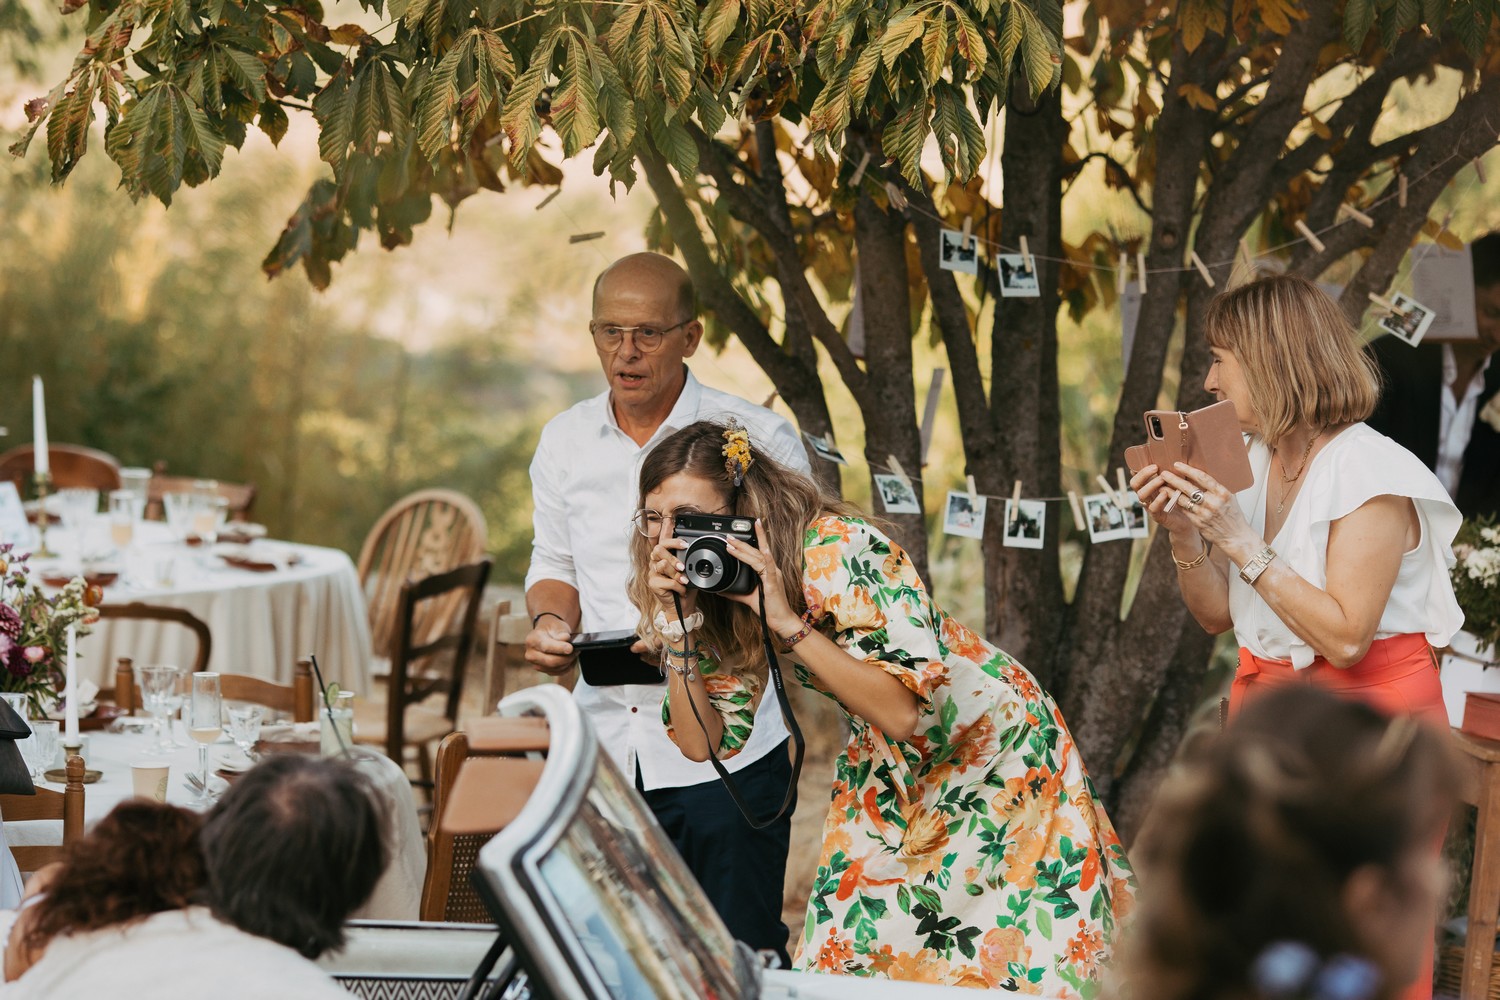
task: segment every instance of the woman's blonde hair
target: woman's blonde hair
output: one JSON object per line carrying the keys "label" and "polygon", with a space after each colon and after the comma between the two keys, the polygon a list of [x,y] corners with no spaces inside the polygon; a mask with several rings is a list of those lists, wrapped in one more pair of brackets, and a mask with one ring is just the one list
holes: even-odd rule
{"label": "woman's blonde hair", "polygon": [[1271,447],[1295,427],[1323,428],[1361,421],[1371,415],[1379,398],[1380,382],[1376,367],[1337,305],[1313,283],[1297,275],[1275,275],[1257,280],[1222,293],[1211,302],[1206,315],[1206,338],[1210,346],[1232,352],[1241,365],[1259,427],[1258,435]]}
{"label": "woman's blonde hair", "polygon": [[[723,456],[727,425],[701,420],[667,437],[650,452],[642,463],[637,507],[646,507],[645,498],[671,476],[683,474],[713,482],[725,509],[739,516],[759,518],[784,582],[787,601],[800,614],[807,609],[802,587],[804,533],[810,522],[826,514],[869,518],[856,507],[830,494],[812,479],[776,462],[750,442],[751,461],[738,488]],[[750,608],[703,592],[697,602],[705,622],[694,634],[697,646],[722,664],[721,670],[763,676],[766,668],[758,616]],[[649,555],[657,540],[635,533],[631,546],[633,569],[628,594],[642,616],[637,634],[654,650],[663,642],[652,624],[659,604],[647,584]]]}

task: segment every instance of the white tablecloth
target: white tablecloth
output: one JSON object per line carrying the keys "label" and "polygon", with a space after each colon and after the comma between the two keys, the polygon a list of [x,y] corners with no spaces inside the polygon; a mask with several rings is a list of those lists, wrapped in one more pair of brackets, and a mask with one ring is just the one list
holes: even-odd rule
{"label": "white tablecloth", "polygon": [[[284,570],[260,572],[231,567],[209,552],[173,542],[164,523],[146,522],[139,526],[137,544],[126,552],[121,579],[104,590],[105,604],[140,602],[184,608],[208,624],[213,638],[209,670],[258,676],[289,684],[297,659],[315,653],[325,680],[367,696],[371,691],[371,643],[365,603],[353,562],[340,550],[281,542],[254,543],[268,551],[296,553],[300,561]],[[111,619],[100,623],[92,634],[79,640],[80,676],[104,687],[113,687],[115,658],[128,655],[139,665],[165,663],[191,669],[196,640],[190,631],[174,623]],[[48,533],[53,548],[67,555],[77,551],[77,543],[59,529]],[[157,586],[158,570],[166,560],[172,563],[172,586]],[[107,519],[102,518],[88,530],[90,540],[107,539]]]}
{"label": "white tablecloth", "polygon": [[[392,858],[370,901],[354,916],[369,919],[417,919],[426,864],[426,849],[409,780],[397,764],[380,754],[360,753],[358,761],[387,802]],[[99,781],[85,786],[85,818],[88,825],[108,813],[116,804],[134,794],[130,764],[140,761],[169,763],[168,803],[191,808],[200,808],[186,782],[186,774],[197,771],[198,761],[196,744],[167,756],[150,756],[144,752],[155,740],[149,729],[142,733],[88,733],[87,768],[103,772]],[[61,821],[29,821],[4,824],[4,839],[11,846],[61,844]],[[239,753],[231,744],[221,743],[210,747],[210,769],[216,754]],[[64,785],[45,781],[39,786],[62,792]],[[180,741],[188,742],[180,723],[175,730]]]}

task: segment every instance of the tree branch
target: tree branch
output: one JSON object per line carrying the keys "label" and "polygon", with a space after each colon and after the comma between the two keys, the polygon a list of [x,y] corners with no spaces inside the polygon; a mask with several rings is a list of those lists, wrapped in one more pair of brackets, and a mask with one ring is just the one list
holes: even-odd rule
{"label": "tree branch", "polygon": [[1090,160],[1101,159],[1110,167],[1114,168],[1125,181],[1125,187],[1140,209],[1149,216],[1152,210],[1148,204],[1144,201],[1134,180],[1127,169],[1108,152],[1096,151],[1083,156],[1074,164],[1063,171],[1062,180],[1067,181],[1080,172]]}

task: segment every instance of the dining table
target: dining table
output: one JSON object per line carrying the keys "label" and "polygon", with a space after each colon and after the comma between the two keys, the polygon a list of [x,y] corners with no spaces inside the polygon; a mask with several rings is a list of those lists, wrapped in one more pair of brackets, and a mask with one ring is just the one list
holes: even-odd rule
{"label": "dining table", "polygon": [[[192,809],[207,810],[213,802],[200,796],[188,778],[199,773],[198,746],[191,742],[180,720],[170,721],[177,747],[164,755],[149,753],[159,740],[148,718],[117,720],[109,729],[86,733],[85,764],[88,771],[98,771],[98,778],[84,786],[85,822],[86,827],[134,794],[132,763],[168,764],[167,803]],[[378,753],[355,747],[348,756],[370,781],[382,799],[388,824],[389,863],[369,901],[354,916],[361,919],[416,920],[426,868],[426,848],[409,779],[397,763]],[[8,846],[44,846],[62,843],[62,820],[4,822],[4,837]],[[254,764],[227,737],[209,747],[211,777],[216,790]],[[62,792],[66,786],[53,780],[36,780],[37,787]],[[281,735],[297,736],[288,727],[280,727]],[[309,738],[317,740],[316,724],[306,724],[314,728]],[[266,735],[273,738],[277,730],[267,727]]]}
{"label": "dining table", "polygon": [[[138,521],[129,545],[110,546],[108,516],[99,516],[76,530],[51,529],[48,544],[60,555],[36,562],[35,574],[57,585],[79,572],[102,584],[104,605],[139,603],[185,609],[208,625],[213,642],[207,670],[255,676],[281,684],[291,683],[296,661],[315,654],[324,680],[366,696],[372,689],[371,640],[364,595],[353,561],[339,549],[259,538],[246,544],[186,544],[164,522]],[[89,635],[79,638],[79,679],[112,688],[116,658],[129,656],[137,665],[168,664],[191,670],[198,639],[186,628],[172,622],[114,618],[97,622]]]}

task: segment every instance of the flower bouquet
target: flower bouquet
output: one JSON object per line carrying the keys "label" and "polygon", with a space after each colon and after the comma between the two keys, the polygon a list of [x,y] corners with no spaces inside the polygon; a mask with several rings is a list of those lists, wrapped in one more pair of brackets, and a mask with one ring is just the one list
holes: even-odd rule
{"label": "flower bouquet", "polygon": [[1456,597],[1465,615],[1465,630],[1477,638],[1479,653],[1494,652],[1500,644],[1500,528],[1491,517],[1465,521],[1455,540],[1454,549],[1456,561],[1450,572]]}
{"label": "flower bouquet", "polygon": [[103,595],[99,588],[76,577],[50,599],[30,577],[29,554],[16,554],[11,543],[0,544],[0,691],[26,694],[32,717],[40,717],[59,697],[64,678],[62,667],[67,653],[67,628],[75,626],[75,636],[87,635],[99,617],[96,607]]}

